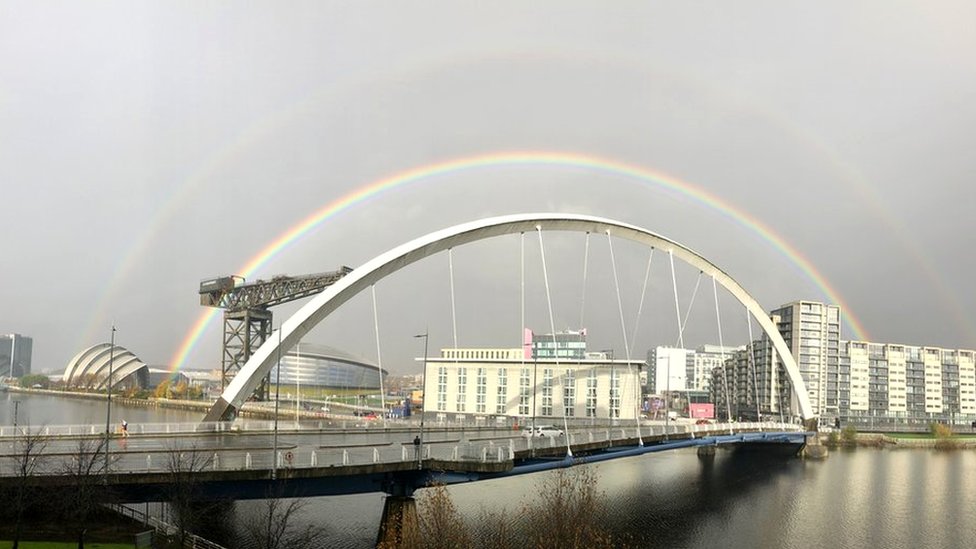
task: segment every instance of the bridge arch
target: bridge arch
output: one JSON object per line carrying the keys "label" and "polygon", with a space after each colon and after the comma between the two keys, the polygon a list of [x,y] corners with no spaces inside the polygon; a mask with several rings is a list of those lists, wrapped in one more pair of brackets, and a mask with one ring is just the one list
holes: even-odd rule
{"label": "bridge arch", "polygon": [[772,342],[784,365],[804,420],[814,417],[805,386],[793,356],[768,314],[754,298],[729,275],[696,252],[676,242],[645,229],[615,220],[587,215],[551,213],[536,213],[501,216],[465,223],[431,233],[401,245],[378,256],[357,268],[308,302],[291,317],[254,353],[229,384],[207,414],[204,421],[232,420],[237,411],[275,364],[279,346],[283,349],[290,349],[316,325],[347,301],[379,280],[419,260],[453,247],[497,236],[542,230],[605,233],[671,252],[680,259],[712,277],[750,311]]}

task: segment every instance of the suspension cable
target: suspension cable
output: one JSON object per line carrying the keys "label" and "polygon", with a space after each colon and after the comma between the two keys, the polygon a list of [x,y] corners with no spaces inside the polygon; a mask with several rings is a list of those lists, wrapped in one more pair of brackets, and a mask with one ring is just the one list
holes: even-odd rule
{"label": "suspension cable", "polygon": [[582,283],[581,297],[580,316],[580,321],[578,327],[581,331],[584,326],[584,322],[585,302],[587,285],[589,242],[590,233],[588,230],[585,235],[584,256],[583,262]]}
{"label": "suspension cable", "polygon": [[696,283],[685,314],[684,319],[681,324],[679,334],[683,334],[685,328],[695,301],[700,284],[701,278],[703,274],[703,271],[699,271],[699,274],[696,280]]}
{"label": "suspension cable", "polygon": [[[614,283],[615,287],[622,333],[625,351],[628,364],[628,377],[633,379],[633,370],[631,362],[630,347],[628,340],[621,300],[620,288],[612,243],[612,239],[609,230],[606,232],[610,254]],[[639,397],[635,399],[635,415],[639,444],[642,448],[643,442],[640,433]]]}
{"label": "suspension cable", "polygon": [[525,306],[525,269],[524,246],[524,232],[520,232],[520,311],[521,331],[519,335],[519,345],[520,343],[522,361],[524,364],[525,354]]}
{"label": "suspension cable", "polygon": [[754,389],[754,396],[756,404],[757,422],[762,423],[760,406],[758,382],[757,370],[755,362],[754,352],[755,352],[752,327],[751,314],[747,306],[746,309],[746,313],[749,338],[749,343],[747,347],[752,370]]}
{"label": "suspension cable", "polygon": [[727,417],[730,424],[730,434],[732,433],[731,424],[731,412],[727,370],[725,362],[725,349],[722,334],[722,330],[717,295],[717,287],[715,277],[712,275],[712,284],[718,331],[720,351],[726,398]]}
{"label": "suspension cable", "polygon": [[457,325],[456,316],[455,293],[454,275],[453,256],[453,248],[449,248],[448,251],[450,278],[451,305],[452,315],[453,341],[453,345],[456,350],[458,348]]}
{"label": "suspension cable", "polygon": [[[652,247],[650,251],[649,257],[645,271],[645,273],[638,309],[630,341],[632,347],[636,344],[636,337],[640,320],[642,315],[642,311],[652,263],[654,248]],[[628,349],[628,357],[630,354],[632,349]]]}
{"label": "suspension cable", "polygon": [[[525,235],[523,230],[520,235],[520,309],[521,331],[519,337],[520,352],[519,389],[519,402],[521,408],[521,399],[523,398],[521,380],[522,372],[525,368],[526,351],[525,330],[525,258],[524,254],[525,244]],[[533,392],[532,399],[532,422],[530,434],[534,434],[535,430],[535,396]]]}
{"label": "suspension cable", "polygon": [[684,348],[681,318],[679,306],[677,289],[673,255],[673,250],[668,249],[668,252],[670,261],[671,273],[675,307],[676,318],[678,325],[678,332],[679,348]]}
{"label": "suspension cable", "polygon": [[[558,371],[559,363],[559,357],[552,305],[551,295],[550,290],[541,225],[536,225],[539,241],[542,266],[545,285],[551,332],[553,343],[553,350],[555,361],[555,371]],[[566,435],[567,456],[572,458],[572,453],[566,415],[565,388],[564,389],[562,404],[564,427],[564,431]]]}
{"label": "suspension cable", "polygon": [[375,284],[370,285],[372,299],[374,323],[374,330],[376,342],[377,362],[378,372],[380,383],[380,394],[383,419],[383,423],[386,424],[385,390],[384,391],[380,338],[377,307],[377,302],[375,290]]}

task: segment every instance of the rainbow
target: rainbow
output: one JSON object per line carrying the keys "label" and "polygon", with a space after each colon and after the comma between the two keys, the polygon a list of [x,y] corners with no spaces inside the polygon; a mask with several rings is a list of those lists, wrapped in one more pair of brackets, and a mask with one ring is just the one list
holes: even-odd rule
{"label": "rainbow", "polygon": [[[829,301],[840,306],[856,340],[870,340],[862,325],[842,298],[806,257],[758,219],[696,186],[665,174],[634,165],[586,154],[544,151],[511,151],[468,156],[413,168],[367,184],[325,205],[284,232],[245,264],[237,273],[247,279],[283,250],[315,229],[325,221],[353,206],[392,189],[441,175],[483,168],[502,166],[547,166],[570,167],[599,171],[630,178],[671,190],[717,210],[744,227],[756,233],[778,250],[810,278]],[[217,316],[219,309],[207,309],[191,327],[170,362],[172,372],[181,368],[210,323]]]}

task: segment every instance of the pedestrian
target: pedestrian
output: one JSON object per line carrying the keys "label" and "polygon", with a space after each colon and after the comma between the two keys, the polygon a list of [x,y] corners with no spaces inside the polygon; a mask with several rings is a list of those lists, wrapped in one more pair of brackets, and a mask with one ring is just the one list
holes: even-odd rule
{"label": "pedestrian", "polygon": [[121,433],[123,437],[127,437],[129,436],[128,431],[128,425],[127,421],[123,419],[121,423]]}
{"label": "pedestrian", "polygon": [[421,443],[419,435],[414,437],[413,443],[415,450],[415,459],[419,461],[420,459],[420,443]]}

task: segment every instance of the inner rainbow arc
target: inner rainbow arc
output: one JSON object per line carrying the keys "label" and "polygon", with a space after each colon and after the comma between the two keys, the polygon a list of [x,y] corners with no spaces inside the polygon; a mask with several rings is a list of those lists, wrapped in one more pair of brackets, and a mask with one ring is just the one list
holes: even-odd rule
{"label": "inner rainbow arc", "polygon": [[[801,270],[831,302],[840,306],[856,340],[869,341],[866,331],[840,295],[806,257],[758,219],[692,184],[650,169],[588,154],[546,151],[506,151],[463,157],[417,167],[371,182],[323,206],[287,230],[260,251],[235,274],[248,278],[286,248],[338,213],[390,189],[440,175],[487,167],[520,165],[573,167],[602,171],[635,179],[680,193],[719,211],[769,242]],[[170,371],[175,372],[182,368],[187,358],[219,309],[211,308],[202,313],[186,335],[170,361]]]}

